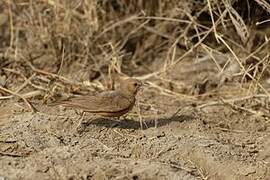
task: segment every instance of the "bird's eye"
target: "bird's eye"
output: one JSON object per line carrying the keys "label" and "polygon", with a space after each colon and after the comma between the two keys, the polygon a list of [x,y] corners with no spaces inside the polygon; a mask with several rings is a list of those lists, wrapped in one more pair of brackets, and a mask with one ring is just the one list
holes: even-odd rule
{"label": "bird's eye", "polygon": [[138,86],[138,83],[135,82],[134,85],[135,87]]}

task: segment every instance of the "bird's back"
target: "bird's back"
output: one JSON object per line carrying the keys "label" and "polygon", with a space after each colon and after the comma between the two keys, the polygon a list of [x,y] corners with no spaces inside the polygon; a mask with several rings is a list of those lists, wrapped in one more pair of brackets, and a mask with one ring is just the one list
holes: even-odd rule
{"label": "bird's back", "polygon": [[96,95],[76,97],[70,99],[66,101],[63,101],[58,104],[60,104],[66,107],[69,107],[84,110],[82,111],[99,114],[106,116],[120,116],[128,112],[133,106],[135,102],[135,97],[133,98],[126,97],[118,91],[107,91]]}

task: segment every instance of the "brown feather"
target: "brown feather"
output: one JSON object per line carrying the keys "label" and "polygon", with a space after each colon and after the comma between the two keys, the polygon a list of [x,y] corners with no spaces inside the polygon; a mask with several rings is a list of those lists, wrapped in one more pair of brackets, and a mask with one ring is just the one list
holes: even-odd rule
{"label": "brown feather", "polygon": [[141,85],[141,82],[135,79],[130,78],[130,79],[121,82],[120,84],[120,88],[114,91],[108,91],[95,95],[90,95],[72,98],[66,101],[58,102],[54,103],[54,105],[62,105],[66,107],[74,108],[102,116],[109,117],[118,117],[123,115],[130,111],[133,107],[135,103],[136,99],[135,97]]}

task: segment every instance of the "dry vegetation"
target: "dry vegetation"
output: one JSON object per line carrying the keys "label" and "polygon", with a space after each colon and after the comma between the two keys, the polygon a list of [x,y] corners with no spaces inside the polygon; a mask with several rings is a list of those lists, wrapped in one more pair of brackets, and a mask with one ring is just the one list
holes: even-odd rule
{"label": "dry vegetation", "polygon": [[[0,124],[4,127],[10,127],[9,122],[1,120],[6,118],[4,106],[11,102],[19,102],[22,109],[20,113],[27,111],[38,111],[49,102],[77,94],[84,94],[113,87],[116,74],[126,75],[138,78],[149,83],[144,96],[140,98],[144,103],[141,108],[139,117],[145,119],[153,119],[164,118],[164,112],[168,113],[171,119],[188,109],[206,124],[205,119],[216,118],[219,122],[220,116],[206,117],[208,113],[224,112],[225,120],[228,112],[240,117],[263,118],[265,129],[260,137],[269,137],[269,112],[270,78],[269,74],[270,50],[270,3],[266,0],[187,0],[63,0],[1,0],[0,5],[0,100],[2,108],[0,116]],[[194,158],[198,165],[194,165],[197,172],[191,174],[202,179],[224,177],[219,170],[207,167],[216,165],[213,160],[207,165]],[[231,128],[240,126],[218,122],[218,129],[227,132],[234,132]],[[251,174],[251,178],[264,178],[269,175],[269,171],[258,170]],[[2,156],[12,156],[14,152],[5,153],[0,143],[0,161]],[[174,106],[173,111],[168,111],[171,101]],[[243,130],[247,128],[254,129],[248,125],[243,125]],[[138,118],[137,113],[133,113],[131,117]],[[262,148],[267,146],[268,142],[262,143]],[[119,179],[123,178],[121,173],[117,173]],[[58,175],[64,179],[69,176]],[[220,105],[222,110],[215,108]],[[206,133],[211,128],[207,126]],[[229,173],[224,170],[223,174]],[[144,177],[155,177],[150,175]]]}
{"label": "dry vegetation", "polygon": [[[268,74],[269,48],[269,4],[263,0],[240,2],[242,1],[196,1],[192,2],[178,1],[99,1],[78,1],[1,1],[1,76],[4,96],[13,93],[21,96],[26,93],[31,97],[35,97],[43,100],[51,96],[58,90],[73,93],[82,89],[103,88],[99,82],[110,88],[111,75],[117,72],[152,82],[159,81],[162,85],[153,86],[164,93],[172,95],[176,93],[165,87],[169,82],[174,83],[172,78],[167,74],[173,70],[177,70],[177,65],[187,58],[194,62],[211,61],[215,63],[211,68],[217,71],[216,83],[222,83],[226,80],[239,77],[241,83],[252,80],[248,94],[262,93],[270,95],[260,81]],[[176,96],[187,93],[185,89]],[[205,80],[201,83],[210,83]],[[199,94],[204,90],[200,89]]]}

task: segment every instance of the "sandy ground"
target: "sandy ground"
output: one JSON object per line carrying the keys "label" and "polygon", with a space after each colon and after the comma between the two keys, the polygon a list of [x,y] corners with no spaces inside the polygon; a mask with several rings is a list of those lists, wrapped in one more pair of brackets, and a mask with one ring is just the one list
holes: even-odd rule
{"label": "sandy ground", "polygon": [[[270,136],[269,129],[270,121],[266,118],[253,116],[243,112],[232,111],[230,107],[218,106],[211,106],[202,111],[198,111],[194,108],[183,105],[183,111],[172,117],[173,113],[181,106],[175,99],[162,96],[149,97],[146,92],[141,101],[148,99],[146,105],[155,103],[160,110],[159,114],[155,116],[144,116],[146,127],[141,131],[138,116],[133,116],[136,110],[132,111],[129,116],[125,117],[118,123],[112,119],[97,119],[92,121],[81,135],[75,131],[78,121],[79,115],[73,110],[54,107],[38,106],[39,113],[24,112],[19,108],[17,103],[9,103],[2,107],[2,112],[11,108],[15,110],[10,118],[6,118],[2,113],[2,124],[0,134],[0,176],[9,179],[268,179],[270,175],[269,169],[270,157]],[[158,102],[165,102],[174,104],[158,107]],[[143,113],[151,110],[144,108]]]}
{"label": "sandy ground", "polygon": [[[269,165],[270,161],[270,121],[266,112],[264,116],[236,108],[224,103],[214,105],[210,103],[221,97],[228,99],[238,98],[244,95],[235,84],[227,84],[213,93],[207,91],[206,95],[195,101],[189,100],[186,91],[180,88],[191,86],[197,78],[208,71],[188,62],[187,64],[181,64],[170,76],[179,84],[165,84],[155,83],[161,87],[169,87],[174,92],[179,93],[171,96],[163,95],[150,88],[146,88],[139,95],[140,116],[136,108],[118,122],[113,119],[96,119],[91,121],[83,133],[79,133],[75,130],[78,124],[79,115],[75,110],[43,105],[39,102],[32,101],[39,112],[33,113],[25,111],[23,102],[11,101],[2,102],[0,116],[0,178],[5,179],[95,179],[99,180],[106,179],[164,179],[168,180],[179,179],[211,179],[215,180],[250,179],[270,179]],[[248,100],[236,104],[246,110],[252,109],[260,112],[262,101]],[[140,129],[140,117],[145,121],[144,128]],[[198,109],[198,106],[207,105],[202,109]],[[195,74],[190,78],[190,73]],[[90,120],[90,116],[84,117]]]}

